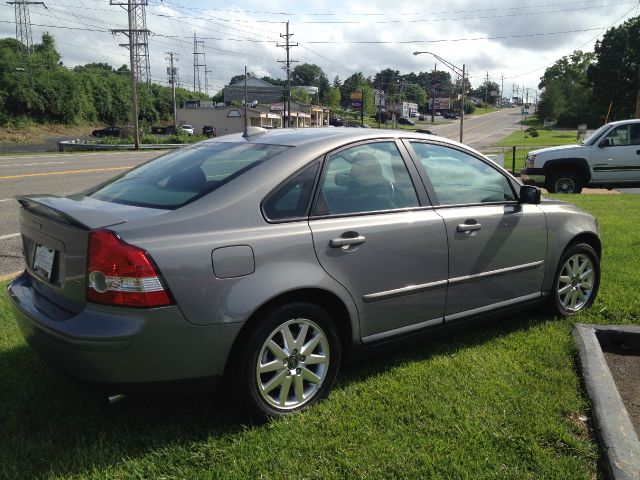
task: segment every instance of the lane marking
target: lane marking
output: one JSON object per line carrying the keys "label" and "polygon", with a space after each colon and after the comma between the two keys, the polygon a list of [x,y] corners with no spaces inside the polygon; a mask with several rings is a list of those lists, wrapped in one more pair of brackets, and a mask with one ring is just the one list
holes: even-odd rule
{"label": "lane marking", "polygon": [[57,164],[63,164],[68,162],[62,161],[53,161],[51,162],[35,162],[29,163],[7,164],[0,164],[0,167],[12,167],[19,166],[17,167],[26,166],[44,165]]}
{"label": "lane marking", "polygon": [[0,180],[5,179],[11,179],[32,177],[56,175],[75,174],[88,173],[95,172],[108,171],[129,170],[134,167],[128,166],[126,167],[116,167],[93,169],[75,170],[67,171],[53,172],[39,173],[27,174],[4,176],[0,176]]}
{"label": "lane marking", "polygon": [[15,234],[11,234],[0,236],[0,240],[3,240],[13,238],[20,236],[20,233],[13,233]]}
{"label": "lane marking", "polygon": [[15,199],[0,199],[0,203],[1,202],[11,201]]}

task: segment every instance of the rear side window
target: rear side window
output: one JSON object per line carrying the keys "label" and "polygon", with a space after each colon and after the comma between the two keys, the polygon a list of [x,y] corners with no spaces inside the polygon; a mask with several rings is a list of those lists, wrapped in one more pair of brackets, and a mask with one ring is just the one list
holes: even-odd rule
{"label": "rear side window", "polygon": [[183,206],[207,194],[261,163],[291,147],[273,145],[238,143],[207,143],[168,154],[134,169],[91,192],[90,197],[114,203],[154,208],[173,209]]}
{"label": "rear side window", "polygon": [[319,167],[319,162],[307,167],[301,172],[294,176],[277,189],[274,193],[270,195],[264,203],[263,208],[264,213],[267,219],[274,221],[294,220],[306,217],[317,172]]}

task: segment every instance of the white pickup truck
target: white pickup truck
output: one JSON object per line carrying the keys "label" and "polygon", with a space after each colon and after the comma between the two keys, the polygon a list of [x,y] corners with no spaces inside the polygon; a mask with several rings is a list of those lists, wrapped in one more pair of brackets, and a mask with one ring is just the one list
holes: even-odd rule
{"label": "white pickup truck", "polygon": [[553,147],[530,151],[525,161],[525,167],[521,171],[521,178],[524,183],[544,186],[550,193],[580,193],[584,186],[598,186],[607,187],[640,184],[640,119],[611,122],[601,127],[583,140],[581,144]]}

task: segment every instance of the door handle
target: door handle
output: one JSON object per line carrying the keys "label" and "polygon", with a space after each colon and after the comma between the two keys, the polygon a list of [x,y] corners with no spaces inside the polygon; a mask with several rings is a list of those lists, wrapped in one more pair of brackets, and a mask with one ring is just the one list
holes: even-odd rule
{"label": "door handle", "polygon": [[330,248],[339,248],[345,246],[356,245],[364,243],[366,240],[366,236],[356,235],[358,236],[351,237],[332,239],[330,241]]}
{"label": "door handle", "polygon": [[477,223],[472,224],[468,224],[464,223],[466,224],[461,224],[457,225],[457,231],[460,232],[472,232],[477,231],[481,229],[481,224]]}

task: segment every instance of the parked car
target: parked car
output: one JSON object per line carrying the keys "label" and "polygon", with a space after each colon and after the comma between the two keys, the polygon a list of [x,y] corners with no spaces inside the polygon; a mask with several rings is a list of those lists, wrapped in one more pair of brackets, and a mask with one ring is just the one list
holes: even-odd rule
{"label": "parked car", "polygon": [[119,137],[121,133],[120,127],[110,126],[105,128],[93,130],[91,135],[94,137]]}
{"label": "parked car", "polygon": [[640,158],[640,119],[610,122],[595,131],[580,144],[546,148],[530,151],[525,160],[525,167],[520,171],[523,181],[530,184],[545,186],[550,193],[580,193],[584,186],[599,186],[604,187],[640,185],[640,172],[638,165]]}
{"label": "parked car", "polygon": [[443,114],[443,118],[448,119],[454,119],[454,120],[459,118],[455,113],[451,112],[446,112]]}
{"label": "parked car", "polygon": [[26,270],[8,285],[10,304],[25,339],[47,362],[70,376],[117,394],[158,385],[216,385],[225,375],[236,399],[257,415],[280,416],[309,406],[328,395],[343,359],[372,346],[465,321],[545,304],[558,315],[570,316],[592,305],[599,287],[601,246],[596,219],[569,203],[541,198],[538,187],[524,185],[482,154],[446,139],[397,130],[333,129],[268,130],[250,126],[247,132],[204,141],[152,160],[88,191],[69,197],[39,195],[18,197]]}
{"label": "parked car", "polygon": [[181,129],[189,135],[194,135],[194,128],[192,125],[186,124],[184,124],[180,126]]}
{"label": "parked car", "polygon": [[431,130],[422,128],[424,129],[415,129],[416,133],[428,134],[431,135],[433,134]]}
{"label": "parked car", "polygon": [[211,137],[215,137],[216,135],[216,131],[215,127],[206,125],[202,127],[202,133],[204,136]]}
{"label": "parked car", "polygon": [[403,125],[413,126],[415,125],[415,121],[407,117],[399,117],[397,121],[398,124]]}

